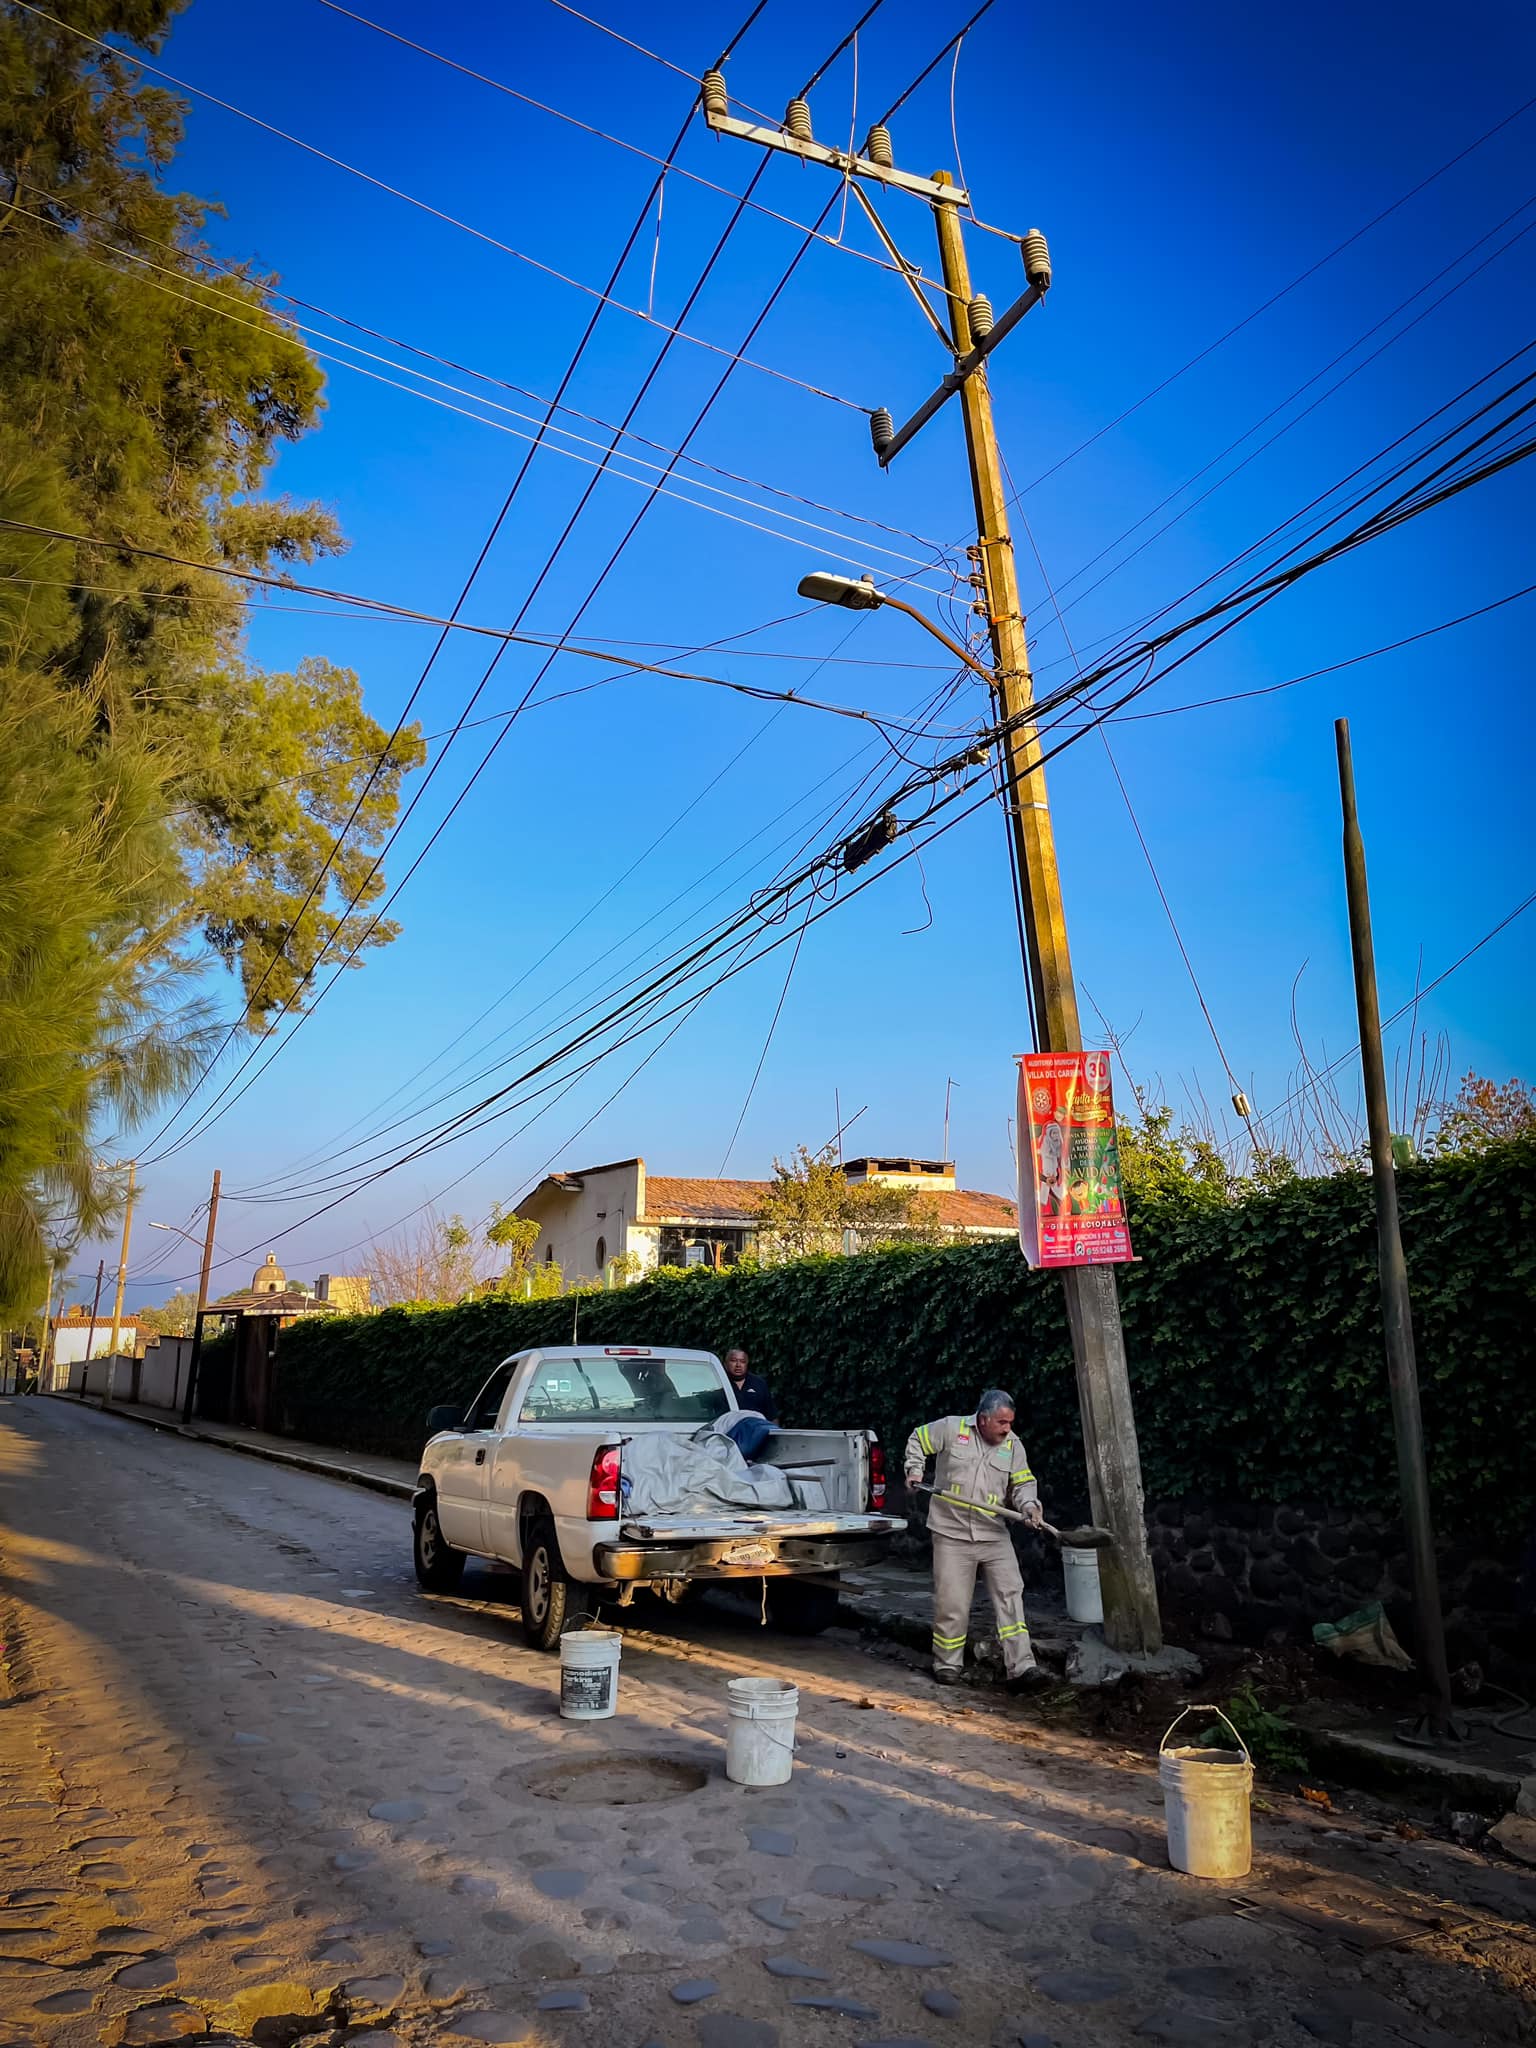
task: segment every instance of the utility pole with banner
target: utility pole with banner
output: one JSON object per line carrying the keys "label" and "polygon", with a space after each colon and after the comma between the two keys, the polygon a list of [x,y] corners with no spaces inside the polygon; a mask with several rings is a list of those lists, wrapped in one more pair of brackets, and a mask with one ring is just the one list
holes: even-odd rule
{"label": "utility pole with banner", "polygon": [[[949,366],[936,389],[899,430],[884,407],[872,413],[871,430],[877,460],[885,468],[952,396],[960,397],[978,529],[976,582],[989,629],[995,666],[981,672],[994,691],[1004,731],[998,745],[1026,938],[1026,966],[1040,1056],[1082,1061],[1083,1049],[1054,841],[1036,728],[1029,716],[1033,687],[999,451],[984,364],[987,356],[1049,292],[1050,252],[1039,230],[1012,237],[1022,257],[1026,290],[999,315],[972,289],[961,221],[970,196],[943,171],[924,179],[896,168],[886,116],[872,126],[860,153],[815,141],[810,107],[803,95],[792,101],[778,130],[732,116],[725,76],[717,67],[701,81],[705,119],[714,131],[823,166],[842,176],[948,356]],[[1111,1533],[1114,1543],[1100,1554],[1106,1642],[1131,1655],[1153,1655],[1162,1647],[1161,1622],[1145,1528],[1143,1490],[1117,1291],[1110,1263],[1130,1257],[1129,1248],[1113,1249],[1109,1233],[1080,1232],[1078,1255],[1062,1272],[1077,1375],[1092,1518]],[[930,206],[937,230],[945,318],[936,313],[924,289],[920,267],[905,257],[862,190],[865,183],[919,197]],[[801,590],[858,609],[888,603],[914,617],[975,669],[974,658],[913,608],[848,579],[816,575]],[[1028,1134],[1021,1129],[1020,1157],[1028,1148]]]}

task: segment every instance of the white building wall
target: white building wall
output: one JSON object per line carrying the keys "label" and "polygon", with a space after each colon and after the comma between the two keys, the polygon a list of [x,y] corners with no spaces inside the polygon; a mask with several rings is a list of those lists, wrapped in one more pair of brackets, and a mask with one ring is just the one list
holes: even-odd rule
{"label": "white building wall", "polygon": [[[553,1188],[544,1192],[535,1211],[531,1203],[525,1212],[536,1215],[541,1230],[533,1248],[533,1260],[543,1264],[551,1254],[568,1284],[601,1277],[598,1242],[602,1238],[606,1260],[621,1257],[629,1248],[644,1251],[643,1245],[631,1241],[632,1222],[642,1202],[642,1164],[632,1160],[603,1171],[583,1173],[581,1190],[567,1194]],[[654,1265],[654,1238],[650,1260]]]}
{"label": "white building wall", "polygon": [[[87,1356],[87,1341],[89,1336],[89,1355],[94,1358],[108,1354],[111,1341],[111,1319],[98,1319],[93,1334],[87,1322],[55,1324],[50,1340],[53,1359],[59,1365],[78,1363]],[[119,1347],[125,1354],[135,1349],[138,1341],[138,1331],[131,1327],[124,1327],[120,1332]]]}

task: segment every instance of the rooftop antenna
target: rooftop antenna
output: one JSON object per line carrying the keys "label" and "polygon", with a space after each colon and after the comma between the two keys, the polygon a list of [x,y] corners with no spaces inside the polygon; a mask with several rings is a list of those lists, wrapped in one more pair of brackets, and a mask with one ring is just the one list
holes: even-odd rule
{"label": "rooftop antenna", "polygon": [[838,1088],[834,1086],[835,1129],[839,1167],[843,1166],[842,1123],[840,1108],[840,1096]]}
{"label": "rooftop antenna", "polygon": [[949,1142],[950,1132],[950,1103],[951,1093],[956,1083],[951,1078],[946,1080],[946,1086],[942,1153],[941,1158],[947,1163],[950,1158]]}

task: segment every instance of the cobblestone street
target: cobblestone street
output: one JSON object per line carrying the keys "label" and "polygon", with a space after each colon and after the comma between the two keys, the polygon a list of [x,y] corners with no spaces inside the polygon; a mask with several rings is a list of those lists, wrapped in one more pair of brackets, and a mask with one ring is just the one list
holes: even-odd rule
{"label": "cobblestone street", "polygon": [[[683,1620],[646,1601],[626,1613],[619,1718],[585,1726],[557,1718],[558,1667],[522,1645],[508,1579],[471,1567],[462,1597],[428,1599],[414,1584],[406,1504],[47,1399],[0,1400],[0,1773],[0,2044],[152,2043],[184,2038],[389,2044],[530,2042],[704,2048],[1133,2044],[1444,2044],[1530,2039],[1532,1885],[1511,1865],[1359,1816],[1255,1813],[1255,1870],[1235,1886],[1199,1883],[1167,1868],[1160,1791],[1149,1759],[1051,1734],[1001,1695],[936,1695],[919,1670],[839,1633],[805,1645],[712,1610]],[[751,1673],[787,1675],[801,1687],[800,1752],[790,1785],[754,1793],[724,1779],[725,1679]]]}

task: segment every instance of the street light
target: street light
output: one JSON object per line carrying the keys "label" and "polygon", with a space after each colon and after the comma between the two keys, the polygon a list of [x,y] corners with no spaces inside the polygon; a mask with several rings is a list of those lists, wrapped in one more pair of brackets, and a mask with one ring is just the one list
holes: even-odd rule
{"label": "street light", "polygon": [[181,1227],[158,1222],[150,1222],[149,1227],[161,1230],[170,1231],[182,1237],[196,1249],[201,1250],[200,1242]]}
{"label": "street light", "polygon": [[895,609],[912,619],[990,686],[996,689],[998,682],[997,672],[984,666],[961,644],[928,619],[924,613],[902,600],[878,590],[870,578],[854,579],[827,571],[818,571],[803,577],[797,587],[797,594],[814,601],[857,610],[871,610],[882,607]]}

